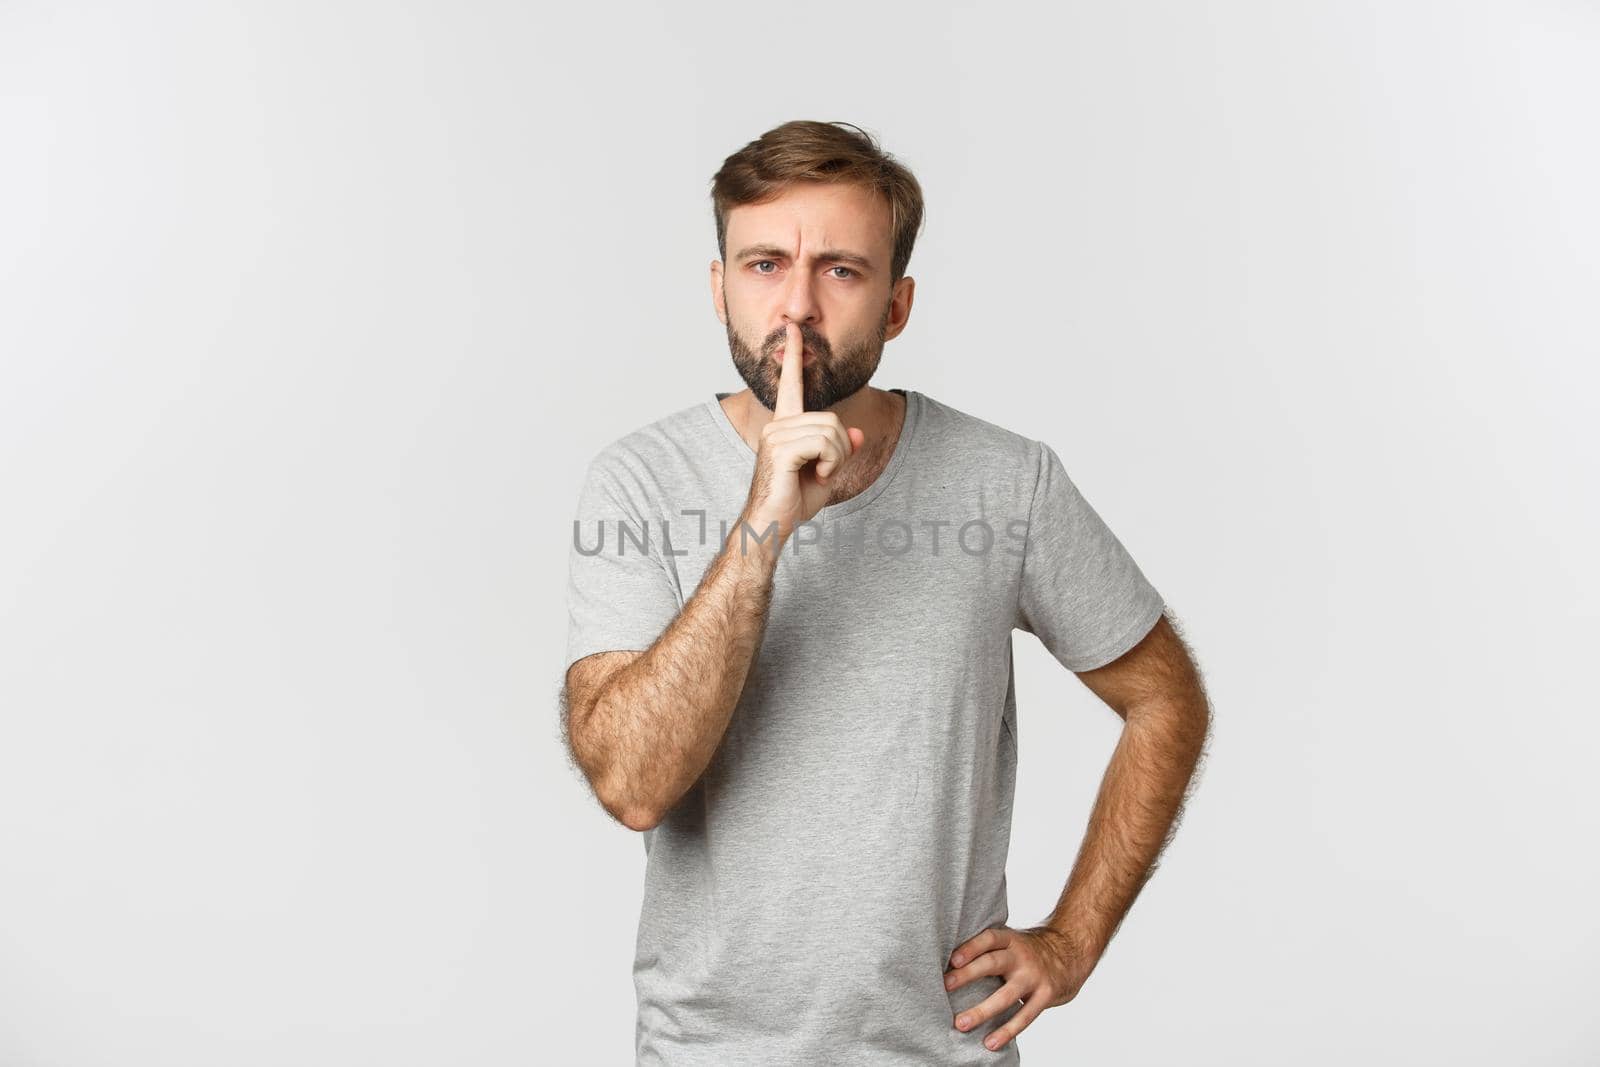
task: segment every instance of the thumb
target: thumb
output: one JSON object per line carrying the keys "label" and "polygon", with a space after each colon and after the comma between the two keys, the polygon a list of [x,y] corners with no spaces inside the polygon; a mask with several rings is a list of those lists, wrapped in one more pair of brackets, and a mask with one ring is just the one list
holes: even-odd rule
{"label": "thumb", "polygon": [[847,431],[853,450],[857,450],[861,448],[864,443],[865,437],[864,431],[857,427],[848,427]]}

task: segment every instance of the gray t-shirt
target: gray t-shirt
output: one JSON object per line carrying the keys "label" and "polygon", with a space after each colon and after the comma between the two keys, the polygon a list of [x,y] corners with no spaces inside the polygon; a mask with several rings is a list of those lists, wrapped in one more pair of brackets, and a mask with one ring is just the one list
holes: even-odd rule
{"label": "gray t-shirt", "polygon": [[[637,1064],[719,1067],[749,1064],[992,1065],[1020,1062],[1015,1040],[997,1055],[981,1043],[1015,1008],[964,1034],[952,1018],[1001,987],[998,975],[946,992],[943,975],[955,946],[1009,917],[1005,876],[1018,755],[1011,633],[1028,630],[1070,671],[1103,666],[1135,645],[1158,622],[1164,600],[1074,485],[1051,447],[909,390],[903,429],[887,466],[867,489],[796,530],[777,564],[765,633],[721,746],[698,782],[643,840],[648,862],[635,959]],[[648,648],[692,596],[745,503],[756,460],[715,395],[613,441],[592,458],[580,497],[570,562],[568,664],[597,651]]]}

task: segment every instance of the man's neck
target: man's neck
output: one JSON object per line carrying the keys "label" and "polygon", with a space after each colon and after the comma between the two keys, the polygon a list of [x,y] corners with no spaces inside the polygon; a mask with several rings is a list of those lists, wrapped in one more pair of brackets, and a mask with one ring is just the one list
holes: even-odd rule
{"label": "man's neck", "polygon": [[[868,488],[884,470],[895,451],[903,428],[907,399],[900,394],[867,386],[829,409],[836,413],[846,428],[853,426],[860,428],[865,436],[863,444],[832,485],[827,504],[836,504],[851,498]],[[752,450],[759,453],[761,429],[774,418],[772,412],[761,405],[749,389],[720,400],[734,426]]]}
{"label": "man's neck", "polygon": [[[869,385],[827,409],[836,413],[846,427],[859,427],[865,435],[863,450],[867,455],[890,451],[899,434],[905,412],[905,398],[899,394],[875,388]],[[772,412],[761,404],[748,388],[720,400],[735,428],[753,451],[759,451],[762,428],[775,417]]]}

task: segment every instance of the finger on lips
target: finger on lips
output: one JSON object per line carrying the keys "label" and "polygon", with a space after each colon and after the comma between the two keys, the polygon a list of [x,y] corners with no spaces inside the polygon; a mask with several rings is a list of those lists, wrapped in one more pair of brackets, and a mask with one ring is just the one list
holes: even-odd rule
{"label": "finger on lips", "polygon": [[786,338],[783,356],[780,366],[778,389],[774,416],[780,418],[804,412],[803,375],[802,365],[803,355],[803,342],[798,324],[788,323],[786,329]]}

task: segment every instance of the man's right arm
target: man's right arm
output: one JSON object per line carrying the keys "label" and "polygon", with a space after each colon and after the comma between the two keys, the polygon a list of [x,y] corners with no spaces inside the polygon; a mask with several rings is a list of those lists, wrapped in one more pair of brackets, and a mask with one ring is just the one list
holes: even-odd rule
{"label": "man's right arm", "polygon": [[811,519],[826,502],[833,478],[865,439],[860,428],[845,427],[835,412],[803,410],[802,333],[792,322],[787,329],[773,418],[763,428],[751,486],[742,514],[684,607],[646,651],[613,651],[586,656],[569,666],[563,700],[568,745],[602,805],[624,825],[641,832],[652,828],[688,791],[710,763],[731,720],[764,631],[777,563],[783,546],[799,522]]}
{"label": "man's right arm", "polygon": [[650,829],[687,792],[709,764],[727,728],[763,634],[781,540],[753,523],[745,533],[743,515],[680,613],[648,650],[598,653],[573,663],[567,673],[568,744],[604,808],[636,832]]}

